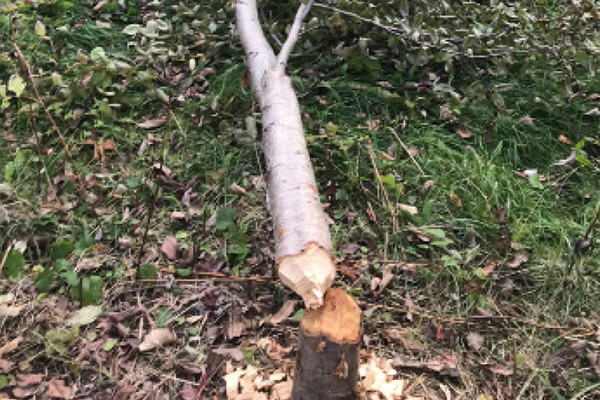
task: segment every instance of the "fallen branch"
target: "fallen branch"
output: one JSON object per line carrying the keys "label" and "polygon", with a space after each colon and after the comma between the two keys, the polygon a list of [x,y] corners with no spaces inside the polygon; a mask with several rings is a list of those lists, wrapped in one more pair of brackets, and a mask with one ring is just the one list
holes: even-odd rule
{"label": "fallen branch", "polygon": [[284,70],[293,47],[299,38],[301,25],[309,11],[313,0],[300,6],[288,37],[282,47],[280,54],[276,56],[267,41],[259,24],[255,0],[238,0],[236,10],[238,28],[247,59],[253,91],[262,112],[263,138],[263,151],[266,159],[268,172],[268,199],[274,225],[275,253],[279,276],[283,283],[301,296],[309,309],[322,305],[324,294],[334,281],[335,269],[328,222],[320,201],[312,166],[306,144],[298,101],[289,78]]}

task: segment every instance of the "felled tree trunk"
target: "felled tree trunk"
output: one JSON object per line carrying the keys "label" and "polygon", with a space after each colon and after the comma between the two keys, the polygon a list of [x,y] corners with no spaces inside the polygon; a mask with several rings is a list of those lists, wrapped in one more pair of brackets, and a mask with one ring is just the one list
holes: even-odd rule
{"label": "felled tree trunk", "polygon": [[285,72],[286,63],[293,47],[298,38],[302,22],[309,9],[305,4],[300,7],[289,36],[282,48],[280,54],[276,56],[264,36],[258,20],[256,0],[238,0],[236,8],[238,29],[246,55],[254,94],[260,105],[262,113],[263,137],[263,148],[268,170],[268,198],[274,223],[275,241],[275,252],[279,275],[284,284],[301,296],[308,308],[316,308],[322,304],[325,291],[331,286],[335,273],[329,228],[319,197],[311,163],[306,145],[298,101],[289,78]]}
{"label": "felled tree trunk", "polygon": [[263,148],[268,170],[268,195],[270,211],[274,222],[275,251],[278,274],[283,283],[303,298],[308,311],[301,324],[297,367],[294,379],[293,400],[348,400],[356,398],[361,312],[354,300],[340,289],[329,290],[335,275],[335,268],[328,222],[320,201],[313,170],[306,144],[298,101],[285,68],[292,49],[299,38],[301,26],[314,0],[300,6],[288,37],[277,57],[267,41],[258,21],[256,0],[238,0],[236,4],[237,24],[249,69],[253,91],[262,111]]}

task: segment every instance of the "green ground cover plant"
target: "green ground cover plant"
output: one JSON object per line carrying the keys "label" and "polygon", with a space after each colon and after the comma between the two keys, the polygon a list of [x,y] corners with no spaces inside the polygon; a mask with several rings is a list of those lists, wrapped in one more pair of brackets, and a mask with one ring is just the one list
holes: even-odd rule
{"label": "green ground cover plant", "polygon": [[[367,2],[338,2],[315,7],[289,68],[300,101],[311,155],[331,227],[340,272],[336,284],[351,291],[363,309],[365,348],[393,361],[401,376],[418,383],[410,394],[427,398],[524,399],[595,399],[599,394],[600,265],[597,246],[600,169],[599,102],[597,3],[590,1],[484,2],[390,2],[390,6],[369,7]],[[223,397],[226,362],[271,371],[288,366],[302,307],[294,302],[283,322],[269,323],[272,314],[296,298],[275,281],[258,117],[236,33],[231,4],[163,0],[150,2],[38,1],[1,4],[0,20],[0,304],[0,397],[52,398],[50,388],[59,385],[65,398],[194,398],[200,391]],[[295,6],[265,0],[261,17],[276,44],[292,19]],[[43,373],[43,383],[21,384],[18,377]]]}

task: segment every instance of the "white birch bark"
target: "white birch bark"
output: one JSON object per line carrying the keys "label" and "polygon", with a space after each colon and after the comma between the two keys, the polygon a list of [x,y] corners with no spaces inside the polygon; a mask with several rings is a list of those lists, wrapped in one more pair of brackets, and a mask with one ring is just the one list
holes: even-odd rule
{"label": "white birch bark", "polygon": [[258,18],[256,0],[238,0],[236,6],[237,24],[250,73],[253,91],[262,111],[263,147],[268,169],[268,190],[270,209],[274,222],[275,252],[279,275],[283,283],[301,296],[308,308],[316,308],[322,304],[324,294],[331,285],[335,274],[329,226],[320,201],[313,170],[306,144],[299,105],[289,77],[284,73],[288,58],[299,36],[301,26],[314,0],[300,6],[289,35],[277,57],[262,32]]}

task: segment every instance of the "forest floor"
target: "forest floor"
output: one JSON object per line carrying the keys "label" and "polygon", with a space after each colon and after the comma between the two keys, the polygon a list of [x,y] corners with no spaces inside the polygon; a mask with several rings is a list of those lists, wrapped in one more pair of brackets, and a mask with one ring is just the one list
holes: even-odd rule
{"label": "forest floor", "polygon": [[[199,13],[192,4],[169,2],[170,22],[177,27],[175,44],[161,40],[164,24],[149,7],[132,13],[111,2],[65,2],[17,6],[0,14],[0,172],[0,399],[288,399],[298,326],[304,311],[300,299],[279,283],[273,267],[272,234],[266,200],[264,166],[255,127],[257,119],[239,44],[231,28],[231,10]],[[404,399],[600,399],[600,258],[596,244],[600,194],[600,150],[595,92],[567,105],[552,106],[553,87],[546,67],[523,68],[503,84],[502,99],[479,97],[476,73],[455,82],[472,100],[449,104],[435,88],[424,85],[421,70],[399,75],[359,71],[328,61],[306,70],[303,57],[295,57],[290,68],[300,99],[311,155],[331,226],[339,273],[335,283],[353,295],[363,309],[363,389],[367,398],[392,398],[391,388],[376,380],[400,380]]]}

